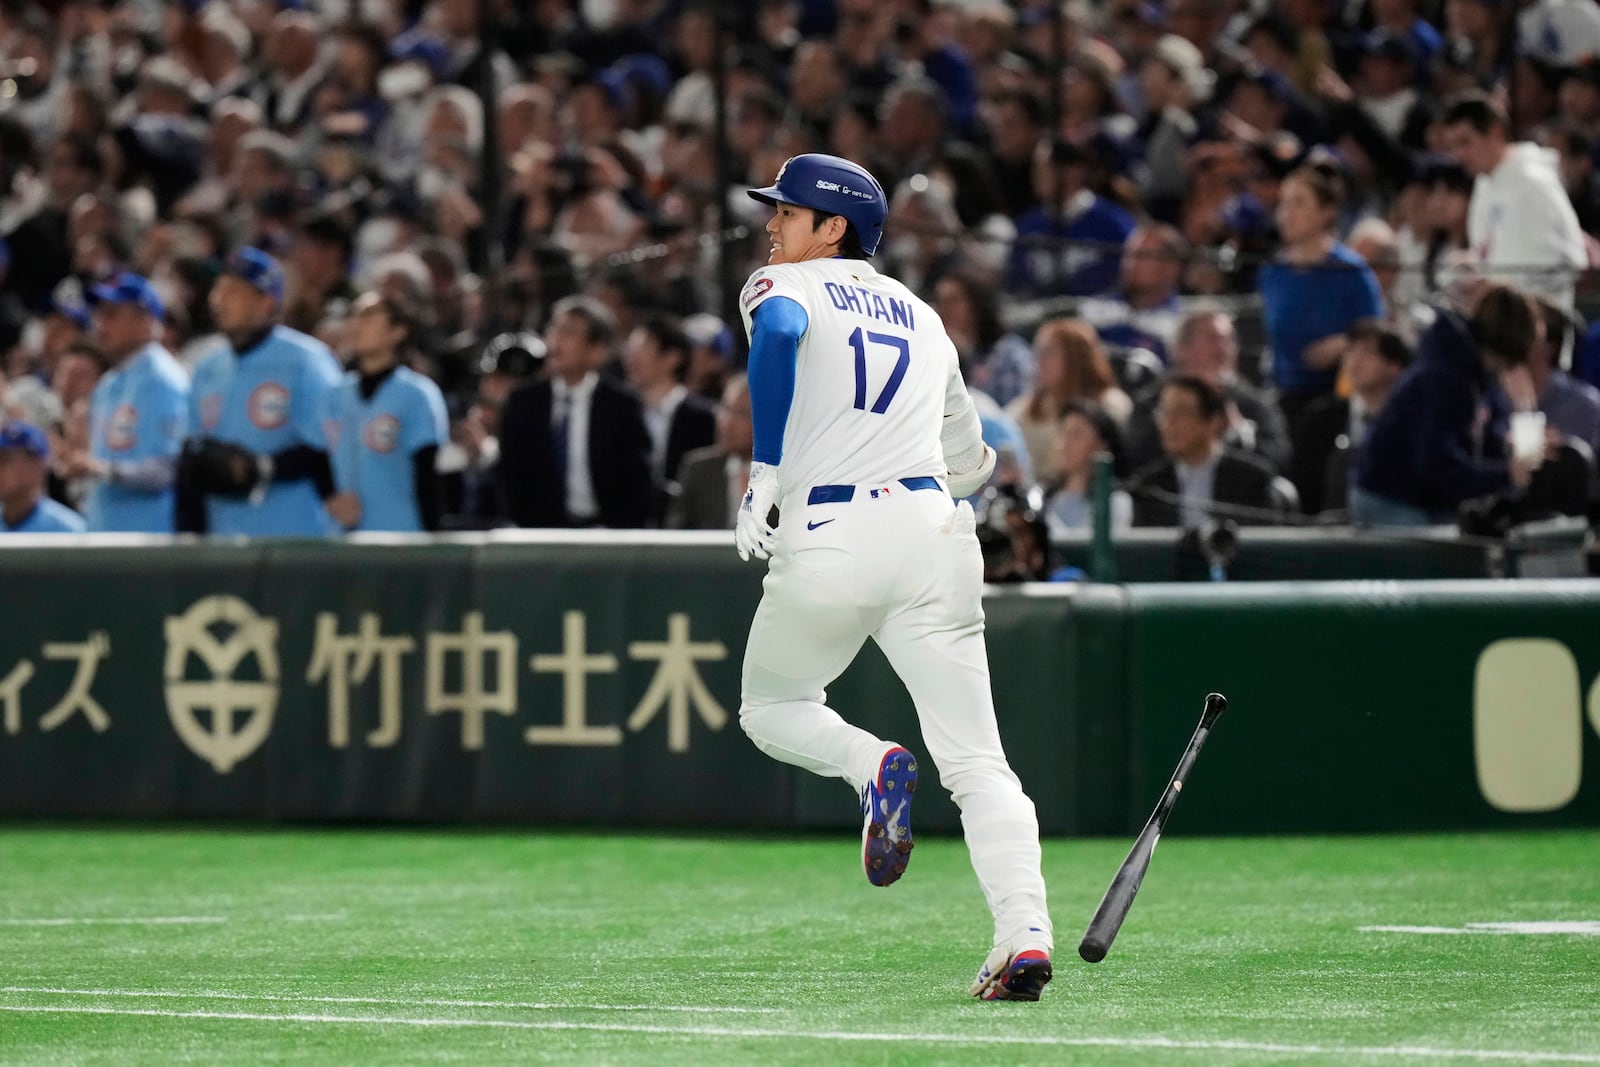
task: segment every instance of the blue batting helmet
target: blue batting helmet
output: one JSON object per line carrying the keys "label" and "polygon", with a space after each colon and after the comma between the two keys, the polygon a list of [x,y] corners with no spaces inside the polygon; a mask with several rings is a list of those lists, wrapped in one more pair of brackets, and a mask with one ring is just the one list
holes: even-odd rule
{"label": "blue batting helmet", "polygon": [[748,190],[748,196],[768,204],[784,203],[842,216],[856,228],[864,253],[871,255],[879,244],[888,209],[887,199],[879,182],[863,167],[843,158],[827,154],[809,153],[790,158],[779,171],[775,183],[770,187]]}

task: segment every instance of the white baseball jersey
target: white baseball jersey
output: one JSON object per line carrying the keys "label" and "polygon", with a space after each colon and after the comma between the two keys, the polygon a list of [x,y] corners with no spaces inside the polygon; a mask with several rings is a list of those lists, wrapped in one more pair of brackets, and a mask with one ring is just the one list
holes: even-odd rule
{"label": "white baseball jersey", "polygon": [[[857,794],[876,774],[889,742],[846,721],[826,703],[826,688],[850,664],[868,636],[875,640],[911,694],[940,781],[960,806],[973,866],[994,917],[996,946],[1050,948],[1052,933],[1041,872],[1036,811],[1007,763],[995,718],[983,634],[981,555],[969,506],[955,504],[942,488],[946,465],[941,438],[946,413],[973,416],[954,347],[935,312],[903,286],[859,259],[821,259],[759,268],[750,278],[740,300],[747,332],[753,310],[774,297],[788,297],[804,308],[810,321],[797,347],[794,396],[784,429],[779,488],[780,530],[744,655],[739,724],[764,753],[817,774],[845,779]],[[853,491],[807,499],[817,485],[849,485]],[[939,478],[920,487],[897,484],[899,479]]]}
{"label": "white baseball jersey", "polygon": [[796,301],[808,314],[809,326],[799,341],[793,399],[784,432],[780,496],[821,484],[877,483],[904,477],[945,475],[946,468],[940,437],[945,411],[957,409],[965,394],[957,353],[935,311],[899,281],[878,273],[867,261],[832,258],[763,267],[754,272],[740,295],[747,335],[755,308],[779,295]]}

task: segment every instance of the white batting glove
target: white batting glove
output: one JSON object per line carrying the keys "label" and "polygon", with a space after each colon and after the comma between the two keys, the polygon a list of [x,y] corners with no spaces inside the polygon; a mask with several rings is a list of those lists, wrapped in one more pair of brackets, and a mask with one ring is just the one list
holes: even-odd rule
{"label": "white batting glove", "polygon": [[947,483],[951,496],[957,500],[971,495],[983,487],[987,483],[995,468],[997,461],[997,453],[988,445],[984,443],[982,460],[976,468],[970,471],[962,472],[950,471],[947,475]]}
{"label": "white batting glove", "polygon": [[741,560],[746,561],[753,555],[761,559],[768,559],[775,548],[777,534],[767,523],[767,518],[776,500],[778,491],[778,465],[752,463],[749,471],[748,488],[738,512],[735,531],[736,546]]}

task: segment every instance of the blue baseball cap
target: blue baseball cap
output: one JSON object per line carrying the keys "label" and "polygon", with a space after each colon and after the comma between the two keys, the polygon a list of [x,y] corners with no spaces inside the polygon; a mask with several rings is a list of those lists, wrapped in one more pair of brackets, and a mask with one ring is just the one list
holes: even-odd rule
{"label": "blue baseball cap", "polygon": [[132,304],[158,320],[164,318],[164,305],[154,286],[143,276],[129,272],[122,272],[111,278],[109,282],[89,287],[86,296],[89,304]]}
{"label": "blue baseball cap", "polygon": [[260,292],[282,301],[284,288],[284,275],[281,265],[273,256],[257,248],[246,246],[237,249],[224,261],[222,274],[236,276],[247,282]]}
{"label": "blue baseball cap", "polygon": [[693,345],[708,347],[721,359],[729,362],[733,357],[734,340],[731,330],[721,319],[711,313],[697,313],[688,317],[683,323],[684,330]]}
{"label": "blue baseball cap", "polygon": [[79,329],[85,331],[89,330],[91,325],[91,314],[85,305],[72,301],[60,299],[52,299],[49,305],[47,315],[59,315],[69,320]]}
{"label": "blue baseball cap", "polygon": [[0,450],[20,449],[42,459],[47,459],[50,451],[48,439],[43,431],[38,427],[29,423],[12,421],[0,426]]}

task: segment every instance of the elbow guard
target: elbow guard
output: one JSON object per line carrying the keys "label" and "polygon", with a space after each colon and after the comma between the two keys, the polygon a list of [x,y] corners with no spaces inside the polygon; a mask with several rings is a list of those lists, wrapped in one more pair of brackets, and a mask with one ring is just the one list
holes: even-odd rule
{"label": "elbow guard", "polygon": [[986,484],[993,473],[997,462],[997,455],[991,447],[980,442],[982,453],[981,461],[973,470],[962,472],[951,470],[947,477],[948,486],[952,497],[958,499],[973,495]]}

